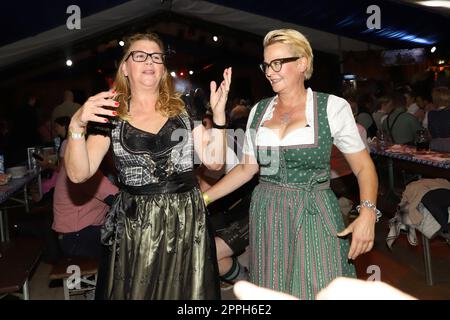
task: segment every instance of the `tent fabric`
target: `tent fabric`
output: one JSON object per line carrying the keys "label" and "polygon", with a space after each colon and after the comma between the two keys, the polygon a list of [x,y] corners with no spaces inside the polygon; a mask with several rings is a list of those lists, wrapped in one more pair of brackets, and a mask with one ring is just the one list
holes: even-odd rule
{"label": "tent fabric", "polygon": [[[4,46],[0,48],[0,69],[29,57],[60,48],[62,49],[82,40],[107,32],[120,26],[130,24],[134,20],[151,16],[161,12],[173,12],[249,32],[259,35],[263,35],[271,29],[285,27],[294,28],[305,34],[310,40],[313,48],[327,52],[338,53],[340,49],[347,50],[367,50],[370,44],[346,37],[340,37],[331,33],[251,13],[205,1],[175,0],[169,2],[158,0],[132,0],[86,17],[82,16],[81,29],[69,30],[65,24],[55,28]],[[370,46],[374,49],[382,47]]]}

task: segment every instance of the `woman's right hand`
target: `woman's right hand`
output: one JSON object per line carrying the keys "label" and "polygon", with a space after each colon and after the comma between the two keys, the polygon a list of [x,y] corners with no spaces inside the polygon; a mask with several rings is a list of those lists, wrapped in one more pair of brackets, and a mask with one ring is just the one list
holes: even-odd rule
{"label": "woman's right hand", "polygon": [[102,92],[96,95],[92,96],[85,102],[83,106],[79,108],[73,116],[71,120],[70,127],[73,129],[84,129],[87,125],[89,121],[97,122],[101,123],[105,123],[109,121],[108,119],[101,116],[113,116],[113,117],[117,115],[117,111],[108,109],[107,107],[117,108],[120,104],[112,98],[117,94],[113,89],[112,91]]}

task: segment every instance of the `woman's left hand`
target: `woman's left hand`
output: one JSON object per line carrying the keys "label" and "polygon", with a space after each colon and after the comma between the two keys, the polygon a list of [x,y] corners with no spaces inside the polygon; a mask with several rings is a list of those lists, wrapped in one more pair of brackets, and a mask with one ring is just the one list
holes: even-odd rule
{"label": "woman's left hand", "polygon": [[372,249],[374,244],[375,226],[376,217],[374,212],[370,209],[362,207],[361,209],[359,217],[352,222],[346,229],[336,235],[339,237],[344,237],[351,233],[352,233],[352,239],[350,248],[348,258],[354,260],[360,255],[364,253],[368,252]]}
{"label": "woman's left hand", "polygon": [[232,72],[232,67],[230,67],[225,69],[223,75],[224,79],[218,88],[215,81],[211,81],[210,86],[210,104],[213,114],[219,116],[225,116],[225,108],[229,90],[230,89]]}

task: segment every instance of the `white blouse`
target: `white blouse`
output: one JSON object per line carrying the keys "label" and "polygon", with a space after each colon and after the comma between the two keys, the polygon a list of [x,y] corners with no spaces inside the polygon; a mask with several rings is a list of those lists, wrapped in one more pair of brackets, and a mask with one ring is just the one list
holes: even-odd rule
{"label": "white blouse", "polygon": [[[329,125],[333,142],[340,151],[344,153],[354,153],[363,150],[365,146],[361,138],[350,106],[347,101],[342,98],[333,95],[329,95],[327,106],[327,113]],[[315,133],[313,91],[308,87],[307,93],[305,114],[308,126],[293,130],[280,140],[275,130],[262,126],[262,124],[272,118],[274,110],[274,103],[276,96],[270,101],[256,134],[256,145],[259,146],[273,147],[308,144],[313,144]],[[256,158],[253,147],[254,141],[252,141],[249,128],[253,120],[256,109],[256,104],[252,109],[248,118],[245,143],[242,153],[252,156]]]}

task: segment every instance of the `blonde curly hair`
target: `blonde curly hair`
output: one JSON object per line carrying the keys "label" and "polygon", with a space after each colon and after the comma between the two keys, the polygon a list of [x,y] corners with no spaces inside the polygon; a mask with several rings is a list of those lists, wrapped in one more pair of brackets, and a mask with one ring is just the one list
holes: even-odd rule
{"label": "blonde curly hair", "polygon": [[[114,99],[120,103],[120,104],[117,110],[118,116],[122,119],[128,119],[128,103],[131,97],[131,93],[129,80],[124,74],[121,67],[129,55],[131,46],[137,41],[142,40],[146,40],[154,42],[160,47],[162,52],[164,52],[164,47],[163,43],[157,34],[153,33],[139,33],[131,36],[126,40],[126,45],[124,49],[124,54],[121,60],[116,74],[114,90],[117,92]],[[185,105],[179,94],[175,92],[174,86],[165,64],[164,65],[164,72],[159,84],[159,96],[156,105],[156,110],[160,112],[163,115],[170,118],[185,112]]]}

